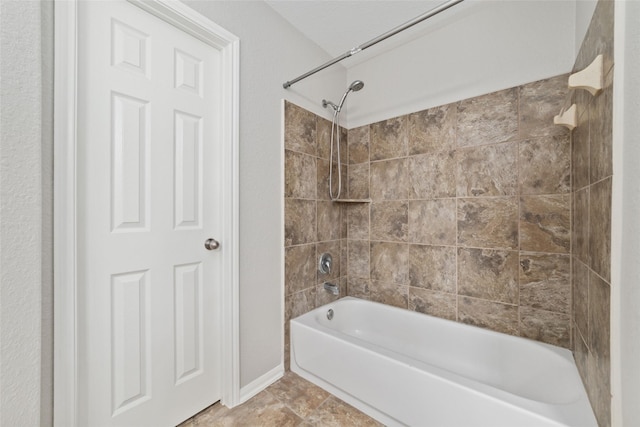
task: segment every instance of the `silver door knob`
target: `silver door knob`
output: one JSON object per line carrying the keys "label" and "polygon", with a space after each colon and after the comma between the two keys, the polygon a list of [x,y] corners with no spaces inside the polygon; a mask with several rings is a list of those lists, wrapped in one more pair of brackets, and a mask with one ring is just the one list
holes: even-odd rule
{"label": "silver door knob", "polygon": [[219,248],[220,244],[218,241],[212,238],[210,238],[205,241],[204,245],[207,250],[215,250]]}

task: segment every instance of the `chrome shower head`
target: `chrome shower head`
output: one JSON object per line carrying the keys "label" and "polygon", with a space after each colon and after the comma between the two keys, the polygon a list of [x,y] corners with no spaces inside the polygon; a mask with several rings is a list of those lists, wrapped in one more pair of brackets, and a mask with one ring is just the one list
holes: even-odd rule
{"label": "chrome shower head", "polygon": [[361,90],[364,86],[364,83],[360,80],[355,80],[355,81],[351,83],[347,90],[344,94],[340,102],[337,110],[338,112],[341,110],[344,103],[348,94],[352,91],[357,91]]}
{"label": "chrome shower head", "polygon": [[364,83],[360,80],[355,80],[354,83],[353,81],[349,87],[349,90],[353,91],[357,91],[361,90],[364,86]]}

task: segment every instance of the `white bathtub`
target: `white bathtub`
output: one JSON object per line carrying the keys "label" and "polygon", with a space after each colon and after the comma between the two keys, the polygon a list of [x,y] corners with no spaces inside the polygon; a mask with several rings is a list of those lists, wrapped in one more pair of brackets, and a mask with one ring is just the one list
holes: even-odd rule
{"label": "white bathtub", "polygon": [[[463,427],[523,427],[564,426],[591,427],[597,424],[570,351],[557,347],[351,297],[346,297],[291,320],[291,370],[328,391],[388,426]],[[329,309],[333,310],[333,320],[326,318]]]}

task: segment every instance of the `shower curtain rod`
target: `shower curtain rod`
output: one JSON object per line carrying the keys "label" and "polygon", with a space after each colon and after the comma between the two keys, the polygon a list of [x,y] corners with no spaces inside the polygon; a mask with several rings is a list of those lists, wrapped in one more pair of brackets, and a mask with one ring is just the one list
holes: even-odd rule
{"label": "shower curtain rod", "polygon": [[378,43],[415,25],[450,8],[465,0],[450,0],[412,19],[377,37],[359,46],[354,48],[335,58],[317,67],[312,70],[284,83],[283,84],[283,88],[287,89],[292,85],[330,66],[356,54]]}

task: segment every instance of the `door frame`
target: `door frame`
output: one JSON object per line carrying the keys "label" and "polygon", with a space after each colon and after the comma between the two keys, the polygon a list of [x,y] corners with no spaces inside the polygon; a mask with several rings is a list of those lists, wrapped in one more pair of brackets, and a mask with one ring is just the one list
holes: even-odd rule
{"label": "door frame", "polygon": [[[54,117],[54,359],[54,426],[77,427],[78,403],[78,367],[77,222],[77,164],[77,93],[78,69],[77,64],[78,2],[83,0],[55,0]],[[229,227],[223,227],[223,235],[219,237],[226,250],[222,253],[222,298],[218,305],[223,318],[221,327],[222,367],[221,402],[230,408],[240,403],[239,356],[239,165],[239,41],[237,37],[179,1],[171,0],[126,0],[140,8],[221,51],[223,104],[231,107],[223,111],[222,125],[223,141],[223,211],[222,220]]]}

